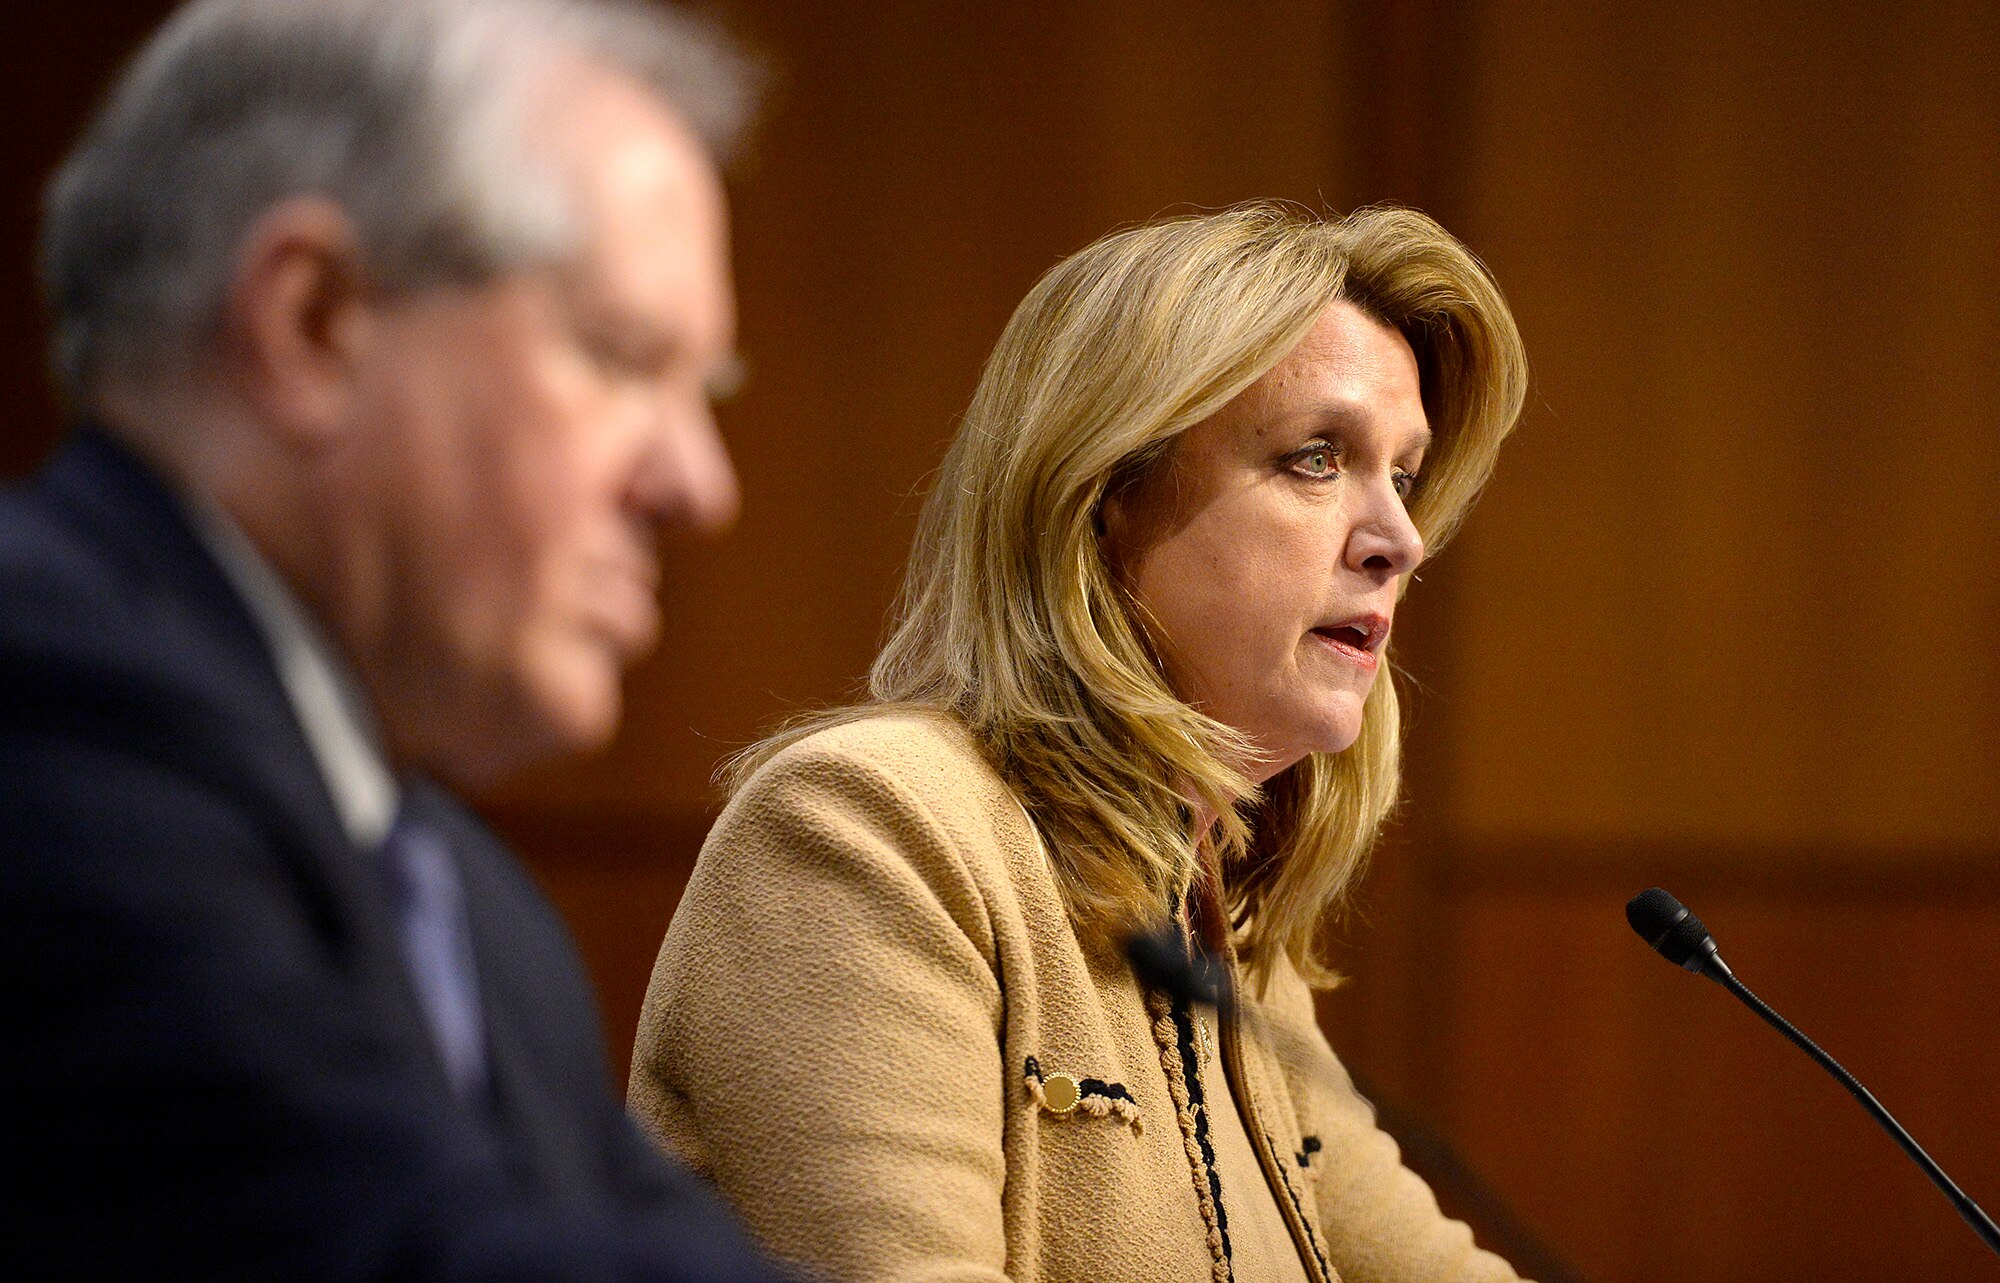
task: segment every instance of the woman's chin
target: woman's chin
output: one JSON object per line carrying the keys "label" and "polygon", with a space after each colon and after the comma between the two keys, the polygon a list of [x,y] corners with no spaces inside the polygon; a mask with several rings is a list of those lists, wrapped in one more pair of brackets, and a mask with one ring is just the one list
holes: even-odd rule
{"label": "woman's chin", "polygon": [[1346,751],[1358,741],[1362,730],[1365,693],[1351,694],[1343,692],[1328,702],[1302,731],[1297,741],[1308,754],[1336,754]]}
{"label": "woman's chin", "polygon": [[1346,728],[1322,738],[1310,751],[1315,754],[1329,755],[1342,753],[1352,747],[1359,737],[1360,728],[1357,722],[1351,729]]}
{"label": "woman's chin", "polygon": [[[1275,743],[1284,743],[1284,748],[1269,747],[1249,771],[1252,780],[1261,784],[1281,774],[1309,756],[1337,754],[1348,750],[1359,738],[1360,724],[1357,718],[1351,723],[1315,727],[1308,733],[1288,737]],[[1275,741],[1268,737],[1261,742],[1271,746]]]}

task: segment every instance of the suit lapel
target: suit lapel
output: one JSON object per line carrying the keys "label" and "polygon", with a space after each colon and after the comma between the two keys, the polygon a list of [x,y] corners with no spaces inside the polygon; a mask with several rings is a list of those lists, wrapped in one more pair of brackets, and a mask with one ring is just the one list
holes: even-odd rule
{"label": "suit lapel", "polygon": [[589,1005],[586,994],[548,993],[532,986],[535,979],[546,985],[554,977],[522,978],[516,961],[524,949],[532,947],[526,918],[532,907],[521,902],[513,858],[477,819],[427,781],[405,781],[404,808],[447,838],[464,886],[487,1034],[493,1107],[504,1144],[522,1179],[557,1197],[592,1198],[602,1180],[595,1160],[597,1137],[588,1133],[574,1106],[575,1086],[564,1079],[560,1068],[597,1049],[551,1047],[549,1035],[556,1025],[545,1005],[552,1000]]}
{"label": "suit lapel", "polygon": [[[152,727],[133,727],[134,750],[172,762],[240,803],[270,834],[273,848],[291,863],[341,969],[349,976],[359,1000],[375,1005],[387,1031],[435,1074],[440,1109],[473,1109],[455,1093],[405,963],[376,851],[358,850],[348,836],[257,625],[196,534],[178,500],[141,459],[86,424],[44,469],[36,484],[109,557],[135,589],[144,617],[104,641],[114,671],[122,658],[161,710]],[[592,1197],[602,1176],[596,1169],[597,1138],[576,1110],[577,1085],[564,1074],[578,1064],[598,1064],[596,1040],[583,1047],[551,1045],[596,1036],[588,995],[574,980],[574,957],[564,952],[561,975],[534,975],[516,956],[530,945],[549,947],[548,931],[535,929],[544,909],[484,825],[434,787],[418,779],[405,782],[403,805],[445,835],[463,882],[488,1038],[494,1136],[524,1184],[556,1196]]]}
{"label": "suit lapel", "polygon": [[[270,835],[273,848],[291,863],[317,924],[362,1001],[372,1002],[398,1042],[429,1059],[446,1094],[450,1085],[404,965],[375,852],[358,850],[350,840],[251,613],[190,527],[180,502],[145,463],[100,430],[85,424],[42,472],[38,485],[115,560],[136,587],[144,618],[132,619],[130,632],[146,649],[130,666],[148,682],[147,699],[173,708],[152,722],[165,733],[154,743],[148,726],[132,727],[136,751],[159,756],[240,802]],[[106,647],[132,643],[114,637]]]}

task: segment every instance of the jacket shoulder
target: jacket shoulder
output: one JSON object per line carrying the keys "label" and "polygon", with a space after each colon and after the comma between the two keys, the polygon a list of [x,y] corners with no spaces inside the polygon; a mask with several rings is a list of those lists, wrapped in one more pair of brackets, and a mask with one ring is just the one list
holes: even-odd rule
{"label": "jacket shoulder", "polygon": [[[162,611],[90,529],[72,520],[37,489],[24,486],[0,493],[0,694],[0,722],[11,731],[32,725],[47,729],[59,724],[73,728],[80,716],[96,727],[154,725],[163,711],[187,705],[192,687],[177,661],[188,648],[181,621]],[[123,724],[107,716],[113,709],[125,716]]]}
{"label": "jacket shoulder", "polygon": [[886,710],[825,726],[794,741],[776,753],[745,783],[746,790],[756,788],[765,777],[781,778],[800,771],[842,766],[873,771],[908,787],[920,789],[939,784],[954,788],[973,785],[996,789],[1007,788],[967,728],[946,714],[915,710]]}
{"label": "jacket shoulder", "polygon": [[77,616],[103,615],[106,589],[117,584],[119,577],[110,557],[75,524],[64,519],[38,492],[23,486],[0,491],[0,604],[0,628],[22,625],[51,612]]}
{"label": "jacket shoulder", "polygon": [[771,810],[853,816],[892,824],[919,826],[961,852],[1013,853],[1035,847],[1031,825],[1017,797],[968,729],[945,713],[887,709],[819,729],[783,747],[746,779],[725,811],[719,830]]}

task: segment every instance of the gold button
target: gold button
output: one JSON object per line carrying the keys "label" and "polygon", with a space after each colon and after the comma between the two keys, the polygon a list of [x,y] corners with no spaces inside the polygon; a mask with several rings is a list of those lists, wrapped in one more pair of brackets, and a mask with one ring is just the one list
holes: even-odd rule
{"label": "gold button", "polygon": [[1076,1108],[1080,1100],[1080,1091],[1076,1080],[1065,1074],[1052,1074],[1043,1079],[1042,1086],[1045,1107],[1055,1114],[1067,1114]]}

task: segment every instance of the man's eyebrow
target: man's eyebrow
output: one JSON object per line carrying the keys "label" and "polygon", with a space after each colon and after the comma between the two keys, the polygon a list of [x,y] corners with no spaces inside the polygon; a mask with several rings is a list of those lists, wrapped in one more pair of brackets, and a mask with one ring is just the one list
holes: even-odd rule
{"label": "man's eyebrow", "polygon": [[711,401],[718,402],[728,401],[737,395],[748,381],[749,372],[747,364],[738,352],[730,352],[719,361],[706,379],[706,392]]}

